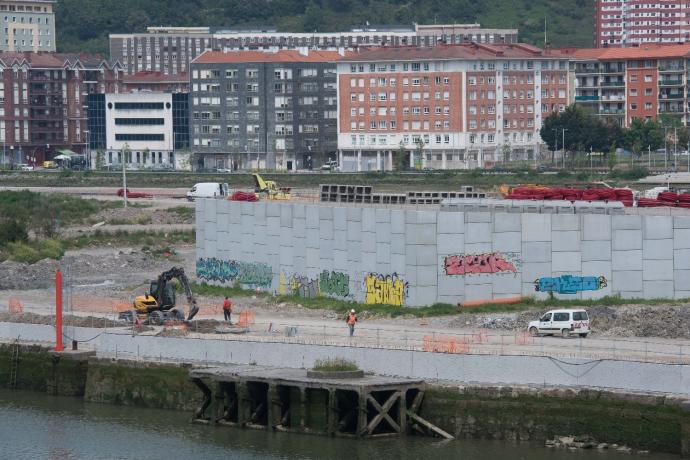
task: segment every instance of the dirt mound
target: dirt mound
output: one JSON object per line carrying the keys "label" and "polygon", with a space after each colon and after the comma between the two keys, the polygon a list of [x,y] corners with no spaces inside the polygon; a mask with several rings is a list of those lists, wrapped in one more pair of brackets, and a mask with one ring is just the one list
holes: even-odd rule
{"label": "dirt mound", "polygon": [[[94,317],[90,316],[84,317],[78,316],[67,315],[63,316],[63,326],[103,328],[110,328],[128,326],[124,321],[114,321],[104,318]],[[0,322],[9,322],[48,325],[55,325],[55,315],[41,315],[30,313],[14,313],[0,312]]]}
{"label": "dirt mound", "polygon": [[[644,337],[677,338],[690,339],[690,305],[670,305],[648,306],[627,305],[618,307],[598,306],[584,308],[588,311],[591,321],[591,328],[595,333],[608,336],[631,337]],[[527,312],[495,314],[462,314],[450,321],[448,325],[452,328],[482,328],[501,331],[526,331],[528,323],[539,318],[547,310],[535,310]]]}
{"label": "dirt mound", "polygon": [[28,264],[10,261],[5,261],[0,264],[0,290],[15,290],[38,289],[44,289],[50,287],[54,281],[55,272],[58,267],[58,261],[46,259],[33,264]]}

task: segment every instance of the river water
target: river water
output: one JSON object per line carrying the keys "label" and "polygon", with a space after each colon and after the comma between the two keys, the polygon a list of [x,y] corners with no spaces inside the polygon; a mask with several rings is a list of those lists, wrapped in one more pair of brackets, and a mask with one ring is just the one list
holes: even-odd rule
{"label": "river water", "polygon": [[[0,391],[0,459],[25,460],[43,459],[56,460],[106,459],[189,460],[240,459],[370,459],[374,460],[415,459],[434,460],[449,459],[508,460],[630,460],[631,455],[613,452],[579,451],[571,452],[546,449],[537,445],[487,441],[457,441],[443,442],[414,437],[363,441],[313,436],[195,425],[189,423],[189,414],[177,412],[87,403],[79,399],[48,396],[38,393]],[[678,457],[666,455],[649,455],[642,457],[649,460],[670,460]]]}

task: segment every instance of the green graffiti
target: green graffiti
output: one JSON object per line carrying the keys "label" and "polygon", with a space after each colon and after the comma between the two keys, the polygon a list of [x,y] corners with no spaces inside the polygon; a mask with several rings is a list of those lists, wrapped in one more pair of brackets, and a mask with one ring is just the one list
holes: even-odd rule
{"label": "green graffiti", "polygon": [[226,282],[236,282],[241,285],[255,287],[270,287],[272,280],[272,268],[268,265],[260,263],[248,263],[237,261],[226,261],[214,258],[205,259],[201,258],[197,260],[196,269],[198,278],[211,281]]}
{"label": "green graffiti", "polygon": [[339,297],[345,297],[349,296],[349,275],[340,272],[330,271],[332,272],[323,271],[319,278],[319,287],[322,295],[331,295]]}

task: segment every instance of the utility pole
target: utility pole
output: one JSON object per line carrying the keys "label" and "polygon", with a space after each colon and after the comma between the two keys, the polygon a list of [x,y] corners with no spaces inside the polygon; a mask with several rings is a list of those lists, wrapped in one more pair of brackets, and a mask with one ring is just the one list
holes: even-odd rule
{"label": "utility pole", "polygon": [[127,151],[129,150],[128,144],[125,144],[122,151],[122,163],[123,185],[124,208],[128,207],[127,187],[126,176],[126,166],[125,168]]}
{"label": "utility pole", "polygon": [[[551,130],[554,132],[555,145],[554,143],[554,160],[555,158],[555,154],[558,149],[558,142],[557,144],[558,138],[557,136],[558,130],[555,128]],[[553,164],[553,161],[552,162]]]}
{"label": "utility pole", "polygon": [[565,155],[566,151],[565,150],[565,131],[569,130],[566,128],[562,128],[562,146],[563,154],[562,152],[563,162],[563,167],[565,170]]}
{"label": "utility pole", "polygon": [[674,168],[677,168],[677,127],[674,127]]}
{"label": "utility pole", "polygon": [[648,168],[651,168],[651,145],[648,145]]}

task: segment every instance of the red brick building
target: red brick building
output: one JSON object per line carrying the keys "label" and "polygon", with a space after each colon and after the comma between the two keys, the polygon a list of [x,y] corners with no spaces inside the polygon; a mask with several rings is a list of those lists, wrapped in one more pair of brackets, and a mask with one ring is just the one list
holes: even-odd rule
{"label": "red brick building", "polygon": [[387,170],[393,168],[393,154],[403,148],[409,156],[409,166],[458,169],[490,166],[506,157],[532,159],[538,154],[543,143],[539,136],[543,118],[554,111],[564,110],[569,100],[568,58],[553,49],[547,51],[525,44],[481,44],[473,43],[422,48],[410,47],[391,47],[366,50],[341,59],[338,64],[338,142],[341,164],[345,170]]}
{"label": "red brick building", "polygon": [[690,43],[681,45],[647,45],[633,48],[587,49],[564,51],[571,58],[571,66],[575,79],[575,102],[587,107],[600,116],[627,127],[633,119],[655,119],[660,114],[673,114],[682,117],[684,123],[688,125],[688,93],[689,87],[686,75],[689,69]]}
{"label": "red brick building", "polygon": [[595,47],[624,47],[645,44],[668,44],[690,42],[690,23],[687,19],[690,15],[690,3],[676,0],[595,0]]}
{"label": "red brick building", "polygon": [[122,71],[118,63],[112,64],[97,56],[51,53],[0,53],[0,140],[4,154],[0,157],[7,163],[19,163],[40,164],[47,159],[52,159],[60,149],[68,149],[79,153],[86,150],[88,138],[88,127],[87,98],[89,94],[121,91]]}

